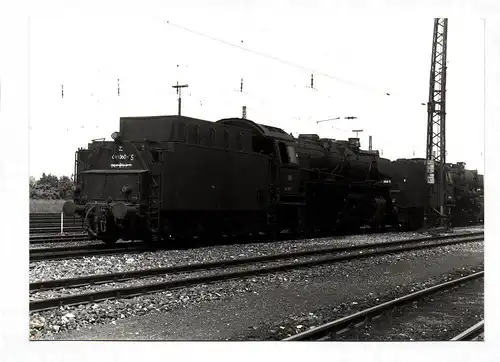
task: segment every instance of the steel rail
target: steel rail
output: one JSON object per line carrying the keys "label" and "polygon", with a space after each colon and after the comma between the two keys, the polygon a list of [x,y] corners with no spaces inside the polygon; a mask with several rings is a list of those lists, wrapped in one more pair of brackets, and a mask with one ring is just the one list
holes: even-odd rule
{"label": "steel rail", "polygon": [[[60,222],[49,221],[51,222],[42,222],[30,223],[29,227],[30,229],[51,228],[60,228],[61,223]],[[76,222],[68,221],[64,220],[63,224],[64,228],[73,227],[78,227],[82,228],[82,223],[80,222]]]}
{"label": "steel rail", "polygon": [[483,333],[484,333],[484,319],[476,324],[459,334],[451,339],[451,341],[468,341],[473,340]]}
{"label": "steel rail", "polygon": [[158,249],[141,242],[134,242],[130,243],[116,244],[112,246],[106,245],[105,244],[76,246],[68,246],[53,248],[42,248],[30,249],[30,262],[35,261],[61,259],[75,257],[112,254],[128,252],[143,251],[154,251]]}
{"label": "steel rail", "polygon": [[[43,227],[41,228],[30,228],[29,231],[30,234],[40,234],[55,233],[59,233],[61,229],[60,227],[55,227],[47,228]],[[64,227],[63,231],[66,232],[82,232],[83,228],[79,226],[71,226],[69,227]]]}
{"label": "steel rail", "polygon": [[[376,248],[373,244],[360,246],[359,244],[348,250],[353,252],[349,254],[328,256],[308,260],[241,270],[231,271],[226,271],[204,276],[190,277],[167,281],[127,287],[110,289],[35,301],[30,301],[30,311],[37,311],[50,309],[65,305],[71,305],[89,303],[110,299],[129,297],[161,291],[174,288],[243,277],[325,264],[333,262],[344,261],[369,257],[394,252],[400,252],[460,243],[476,241],[483,238],[479,237],[457,239],[435,243],[428,243],[420,241],[420,245],[407,246],[401,245],[390,245],[377,250],[360,253],[355,251],[364,247],[365,249]],[[172,272],[175,271],[200,270],[225,267],[224,266],[266,261],[276,259],[277,255],[288,258],[297,257],[299,253],[303,256],[319,253],[319,250],[285,254],[279,254],[249,258],[235,259],[198,264],[194,264],[174,267],[151,269],[147,272],[156,271],[160,274],[165,274],[165,270]],[[51,282],[53,286],[62,280],[39,282],[39,288],[46,288]],[[66,282],[73,283],[82,282],[81,278],[74,278],[73,281],[66,280]],[[31,282],[29,290],[35,290],[35,285]],[[101,277],[100,282],[104,282],[106,277]],[[124,272],[126,280],[131,278]],[[347,249],[336,247],[337,251]],[[146,271],[135,271],[140,274]]]}
{"label": "steel rail", "polygon": [[[56,218],[61,216],[61,215],[60,211],[59,213],[54,212],[52,213],[30,213],[29,216],[30,219],[49,218]],[[61,210],[62,212],[62,208],[61,206]]]}
{"label": "steel rail", "polygon": [[82,234],[76,234],[66,235],[68,234],[60,235],[35,235],[37,236],[30,235],[29,242],[30,244],[53,243],[67,242],[76,241],[89,241],[91,240],[87,234],[80,233]]}
{"label": "steel rail", "polygon": [[394,307],[436,292],[453,287],[464,282],[476,279],[484,276],[484,271],[481,271],[443,283],[415,292],[406,295],[378,305],[369,308],[311,329],[289,337],[284,339],[284,341],[292,341],[317,340],[321,337],[340,330],[351,327],[353,325],[360,325],[366,320],[380,315],[385,311]]}

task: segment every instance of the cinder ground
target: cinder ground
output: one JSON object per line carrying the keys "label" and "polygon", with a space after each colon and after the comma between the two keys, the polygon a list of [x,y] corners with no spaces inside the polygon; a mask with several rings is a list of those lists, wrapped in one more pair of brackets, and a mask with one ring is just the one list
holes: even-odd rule
{"label": "cinder ground", "polygon": [[431,284],[436,284],[450,275],[456,276],[483,269],[483,248],[464,247],[452,252],[446,249],[442,251],[416,251],[411,258],[392,255],[327,266],[322,273],[312,273],[309,278],[271,286],[266,284],[256,285],[252,294],[239,295],[223,300],[209,300],[170,311],[155,311],[139,317],[131,317],[116,321],[116,324],[102,324],[86,329],[64,331],[53,336],[52,339],[79,340],[121,340],[125,339],[158,340],[224,340],[249,339],[256,340],[280,338],[309,326],[319,324],[328,318],[345,315]]}

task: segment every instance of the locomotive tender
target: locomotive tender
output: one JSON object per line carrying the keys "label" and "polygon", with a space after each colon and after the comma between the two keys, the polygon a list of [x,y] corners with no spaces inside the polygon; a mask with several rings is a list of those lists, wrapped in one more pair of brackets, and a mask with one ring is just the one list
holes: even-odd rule
{"label": "locomotive tender", "polygon": [[378,151],[361,151],[357,137],[342,141],[320,138],[316,135],[300,135],[296,139],[281,129],[256,123],[246,119],[232,118],[212,122],[183,116],[157,116],[153,117],[121,117],[119,131],[112,134],[113,141],[95,140],[85,149],[79,149],[75,155],[75,187],[73,201],[66,202],[63,208],[65,215],[80,215],[90,236],[112,244],[118,240],[140,239],[150,241],[161,239],[181,240],[195,236],[240,235],[265,233],[271,237],[284,230],[308,233],[338,229],[356,229],[365,224],[379,229],[389,225],[399,226],[400,222],[396,207],[390,172],[384,172],[380,166],[392,162],[379,157]]}

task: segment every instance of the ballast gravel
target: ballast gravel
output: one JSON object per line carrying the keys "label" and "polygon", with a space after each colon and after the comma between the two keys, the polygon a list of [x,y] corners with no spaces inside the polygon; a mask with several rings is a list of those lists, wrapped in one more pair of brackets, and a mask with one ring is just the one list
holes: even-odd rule
{"label": "ballast gravel", "polygon": [[[194,286],[134,297],[129,299],[111,300],[91,304],[75,306],[64,306],[57,309],[30,314],[30,339],[56,339],[69,337],[58,337],[61,332],[88,331],[88,328],[104,325],[116,325],[120,320],[151,315],[187,308],[194,308],[202,303],[218,301],[225,303],[239,296],[247,299],[252,297],[264,298],[278,288],[284,289],[296,287],[297,283],[308,285],[332,276],[343,278],[356,277],[365,269],[381,269],[378,274],[372,273],[366,276],[372,280],[371,285],[388,285],[392,275],[387,269],[387,265],[400,265],[416,263],[434,265],[434,259],[456,258],[455,254],[483,253],[483,242],[469,243],[391,254],[353,261],[339,262],[333,264],[250,277]],[[266,329],[266,325],[256,326],[251,331],[260,333],[241,334],[240,339],[273,339],[290,333],[288,328],[291,318],[287,323],[283,322],[278,335],[269,331],[277,328],[273,325]],[[405,285],[399,285],[392,290],[387,290],[388,295],[401,294],[406,290],[418,290],[425,286],[439,282],[436,278],[421,282],[408,281]],[[384,294],[366,294],[366,301],[388,297]],[[481,265],[470,268],[464,266],[456,273],[462,273],[481,269]],[[358,301],[344,308],[337,309],[342,313],[362,302]],[[404,274],[407,270],[403,269],[399,272]],[[306,313],[306,318],[313,317]]]}
{"label": "ballast gravel", "polygon": [[[324,255],[306,256],[286,259],[282,260],[253,263],[249,265],[235,266],[230,266],[205,270],[187,272],[169,273],[152,277],[138,278],[134,278],[129,280],[113,282],[100,283],[96,285],[88,285],[80,287],[59,288],[53,289],[30,292],[30,302],[43,299],[55,298],[84,293],[93,292],[118,288],[122,288],[136,286],[145,286],[151,284],[171,281],[174,280],[181,280],[187,278],[193,278],[228,272],[236,272],[254,269],[259,269],[263,267],[272,267],[295,262],[300,262],[313,261],[331,255],[339,256],[350,255],[362,255],[376,249],[366,249],[364,250],[357,250]],[[335,262],[336,261],[324,263],[326,264]],[[401,258],[396,259],[401,261]]]}
{"label": "ballast gravel", "polygon": [[[323,247],[357,245],[362,244],[386,242],[398,240],[406,240],[424,237],[429,237],[433,235],[408,232],[402,233],[393,232],[380,234],[365,234],[312,239],[291,240],[274,242],[224,245],[219,245],[181,250],[163,250],[152,252],[144,252],[85,257],[72,259],[40,261],[34,261],[30,263],[29,282],[66,278],[98,274],[116,273],[141,269],[166,267],[175,265],[199,263],[213,261],[265,255],[272,253],[281,253],[315,249]],[[465,229],[459,232],[467,232]]]}

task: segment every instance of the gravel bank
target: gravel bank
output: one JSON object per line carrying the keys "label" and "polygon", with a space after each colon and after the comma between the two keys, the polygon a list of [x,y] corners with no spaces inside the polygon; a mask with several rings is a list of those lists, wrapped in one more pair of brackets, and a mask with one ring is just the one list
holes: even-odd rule
{"label": "gravel bank", "polygon": [[336,237],[282,241],[271,243],[259,243],[224,245],[220,245],[183,250],[165,250],[153,252],[145,252],[86,257],[73,259],[42,261],[35,261],[30,263],[30,282],[73,277],[96,274],[113,273],[128,271],[139,269],[165,267],[175,265],[205,262],[226,259],[230,259],[263,255],[273,253],[282,253],[303,250],[309,250],[323,247],[355,245],[371,243],[387,242],[402,239],[411,239],[423,237],[432,237],[428,234],[408,233],[391,233],[364,235],[355,235]]}
{"label": "gravel bank", "polygon": [[[30,314],[30,338],[35,339],[253,339],[275,339],[277,329],[286,333],[291,320],[300,320],[301,316],[315,320],[316,312],[337,302],[337,312],[343,314],[352,309],[374,300],[391,299],[394,295],[421,288],[441,281],[445,273],[464,273],[483,268],[483,242],[470,243],[401,253],[286,272],[202,285],[132,298],[66,308]],[[252,333],[245,332],[249,326]],[[305,324],[297,322],[296,326]]]}
{"label": "gravel bank", "polygon": [[[242,271],[252,269],[258,269],[264,267],[271,267],[294,262],[304,262],[316,260],[323,257],[323,255],[318,256],[308,256],[275,261],[256,263],[250,265],[236,266],[230,266],[222,268],[203,270],[190,272],[170,273],[151,277],[141,278],[137,278],[125,281],[111,282],[94,285],[90,285],[79,287],[62,288],[53,290],[46,290],[30,292],[30,301],[68,296],[83,293],[100,291],[110,289],[152,284],[187,278],[200,277],[216,274],[229,271],[234,272]],[[364,251],[342,252],[334,255],[338,256],[367,253],[375,249],[369,249]],[[406,256],[401,255],[402,259]],[[378,259],[373,262],[378,262]],[[401,253],[406,253],[406,251]]]}

